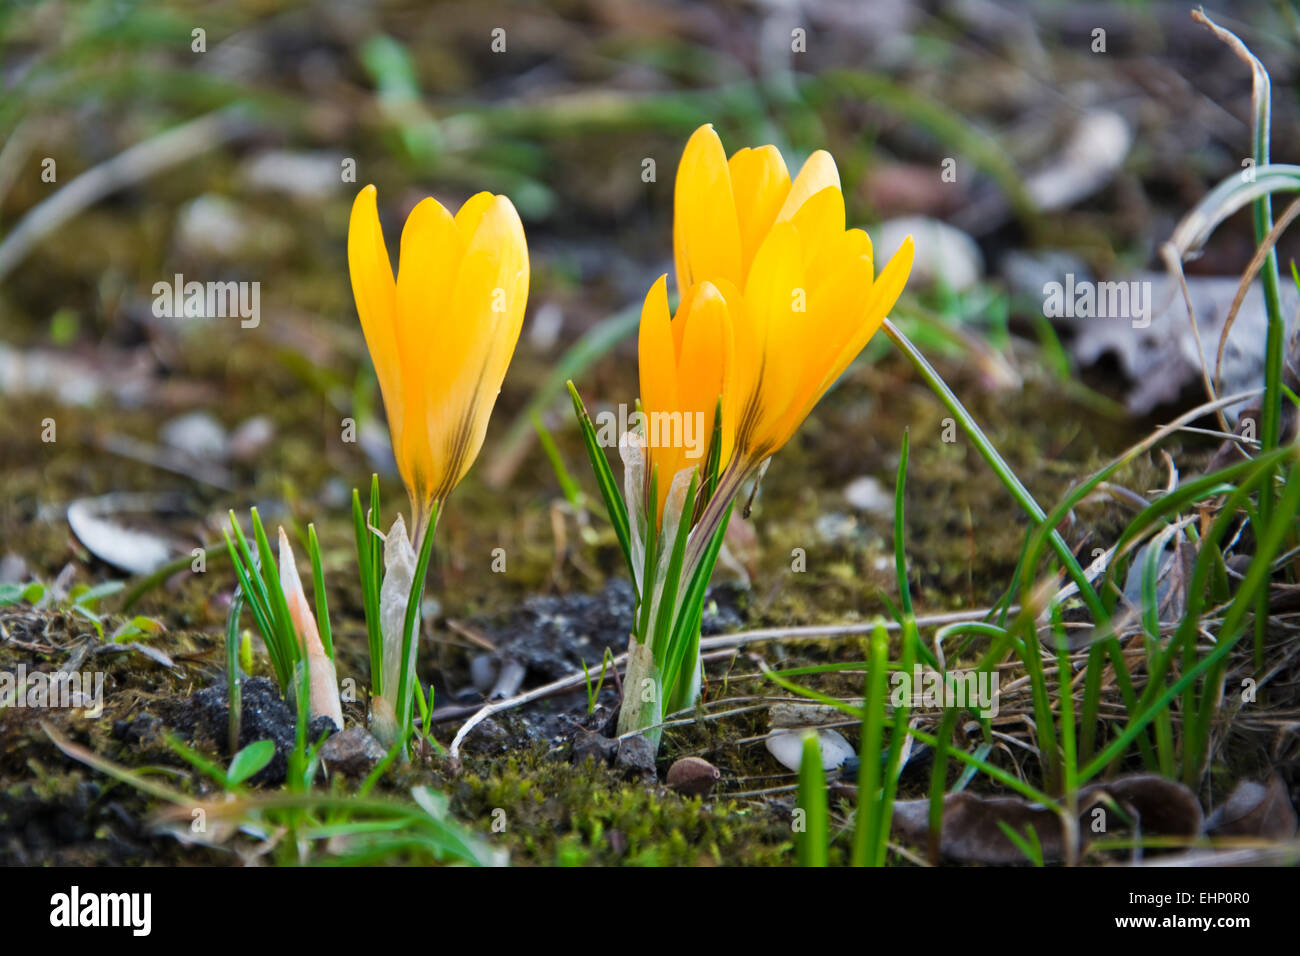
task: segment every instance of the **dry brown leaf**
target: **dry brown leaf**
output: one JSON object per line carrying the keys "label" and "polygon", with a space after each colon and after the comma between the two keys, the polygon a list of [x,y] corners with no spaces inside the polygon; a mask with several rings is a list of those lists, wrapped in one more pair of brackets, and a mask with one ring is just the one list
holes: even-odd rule
{"label": "dry brown leaf", "polygon": [[[1018,797],[984,797],[963,791],[946,796],[939,852],[951,861],[1003,865],[1028,862],[1025,856],[998,823],[1003,823],[1024,837],[1032,825],[1042,849],[1044,862],[1057,862],[1065,857],[1060,818],[1051,810]],[[1194,836],[1202,832],[1203,814],[1195,795],[1181,784],[1154,775],[1140,774],[1088,786],[1079,790],[1080,838],[1085,842],[1094,834],[1093,823],[1101,818],[1108,836],[1120,827],[1112,824],[1107,808],[1112,802],[1131,817],[1144,835]],[[922,844],[928,840],[929,800],[898,801],[894,806],[893,828],[903,838]]]}
{"label": "dry brown leaf", "polygon": [[1295,836],[1297,831],[1297,814],[1291,802],[1286,785],[1279,774],[1274,772],[1265,784],[1247,780],[1238,784],[1225,803],[1216,809],[1206,821],[1205,829],[1207,834],[1218,836],[1254,837],[1287,840]]}

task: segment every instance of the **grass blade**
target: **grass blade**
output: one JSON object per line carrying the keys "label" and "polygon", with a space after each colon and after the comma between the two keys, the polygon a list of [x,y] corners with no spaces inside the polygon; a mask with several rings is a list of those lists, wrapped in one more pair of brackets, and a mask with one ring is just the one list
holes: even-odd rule
{"label": "grass blade", "polygon": [[322,561],[319,544],[314,524],[309,523],[307,528],[308,534],[308,550],[312,568],[313,586],[318,624],[323,647],[330,660],[334,661],[334,651],[326,590],[324,582]]}
{"label": "grass blade", "polygon": [[886,674],[888,663],[888,636],[882,625],[874,631],[871,640],[871,663],[867,678],[862,729],[859,750],[858,804],[852,858],[853,866],[874,865],[877,846],[883,825],[887,837],[889,823],[882,820],[882,803],[879,793],[881,773],[882,742],[886,696]]}
{"label": "grass blade", "polygon": [[803,867],[826,867],[828,863],[829,834],[828,827],[828,804],[825,775],[818,738],[815,733],[810,733],[804,739],[798,778],[798,793],[796,805],[803,813],[803,828],[796,836],[798,866]]}
{"label": "grass blade", "polygon": [[596,477],[599,490],[625,559],[633,583],[637,580],[631,547],[630,529],[628,513],[606,457],[598,442],[593,424],[573,383],[569,381],[567,385],[579,423],[583,439]]}

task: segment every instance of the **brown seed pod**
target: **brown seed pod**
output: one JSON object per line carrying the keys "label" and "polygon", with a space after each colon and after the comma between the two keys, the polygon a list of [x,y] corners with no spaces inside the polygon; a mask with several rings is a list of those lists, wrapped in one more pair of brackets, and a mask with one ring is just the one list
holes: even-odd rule
{"label": "brown seed pod", "polygon": [[709,762],[697,757],[685,757],[674,762],[668,770],[667,779],[668,787],[679,793],[687,795],[702,795],[710,792],[720,776],[720,770]]}

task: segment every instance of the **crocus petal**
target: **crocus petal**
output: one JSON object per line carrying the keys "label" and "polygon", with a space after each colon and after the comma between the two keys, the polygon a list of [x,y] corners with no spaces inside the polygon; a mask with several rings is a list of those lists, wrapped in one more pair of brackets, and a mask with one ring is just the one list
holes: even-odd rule
{"label": "crocus petal", "polygon": [[827,187],[841,188],[837,167],[832,156],[826,150],[817,150],[808,157],[794,181],[777,217],[778,222],[791,220],[807,200]]}
{"label": "crocus petal", "polygon": [[788,437],[801,425],[816,404],[860,353],[888,315],[901,293],[911,269],[913,257],[912,240],[908,237],[857,306],[845,306],[852,319],[847,328],[842,326],[825,337],[835,346],[829,354],[824,352],[813,358],[808,367],[808,374],[801,386],[801,393],[792,402],[776,429]]}
{"label": "crocus petal", "polygon": [[736,285],[725,280],[718,280],[712,283],[727,304],[728,318],[728,348],[727,372],[723,395],[723,442],[720,462],[725,466],[734,453],[737,427],[741,405],[753,391],[757,384],[757,374],[761,361],[759,342],[753,331],[753,320],[744,306],[744,296]]}
{"label": "crocus petal", "polygon": [[804,254],[805,266],[810,268],[813,262],[819,259],[823,250],[835,243],[844,235],[845,211],[843,196],[839,188],[831,186],[823,189],[811,196],[795,213],[789,220],[798,230]]}
{"label": "crocus petal", "polygon": [[[852,262],[864,257],[870,264],[873,260],[873,250],[871,241],[866,232],[860,229],[850,229],[844,231],[829,243],[823,245],[816,256],[809,260],[807,277],[811,288],[817,288],[829,281],[833,281],[845,262]],[[869,284],[874,273],[869,269],[867,278]]]}
{"label": "crocus petal", "polygon": [[760,367],[754,372],[755,389],[748,400],[742,393],[740,419],[737,423],[738,442],[757,460],[770,455],[775,438],[770,429],[771,423],[787,405],[797,385],[799,373],[798,357],[805,346],[804,338],[807,334],[807,290],[799,235],[791,223],[777,223],[759,251],[745,287],[744,300],[749,322],[749,333],[755,335],[760,349]]}
{"label": "crocus petal", "polygon": [[[689,320],[686,326],[678,369],[679,406],[683,415],[683,438],[688,427],[691,435],[697,442],[696,448],[683,448],[683,463],[703,466],[709,438],[712,433],[718,402],[722,399],[728,376],[732,334],[728,305],[716,287],[705,281],[690,292],[693,300]],[[686,415],[691,417],[690,425],[685,422]]]}
{"label": "crocus petal", "polygon": [[741,240],[736,208],[726,156],[716,132],[708,125],[698,128],[686,145],[676,176],[674,218],[674,248],[679,292],[684,295],[698,280],[721,278],[739,283],[741,279]]}
{"label": "crocus petal", "polygon": [[[647,417],[679,408],[677,385],[677,354],[673,336],[676,323],[671,318],[668,306],[665,276],[661,276],[648,293],[644,302],[638,340],[638,358],[640,385],[641,409]],[[645,489],[648,496],[651,475],[657,467],[660,476],[675,474],[680,449],[654,444],[647,420],[646,478]],[[669,480],[662,480],[658,488],[657,513],[661,513],[669,488]]]}
{"label": "crocus petal", "polygon": [[845,345],[828,372],[817,398],[834,383],[875,333],[893,308],[902,292],[913,265],[914,253],[914,242],[909,234],[871,286],[871,295],[865,307],[861,322],[854,335]]}
{"label": "crocus petal", "polygon": [[484,216],[493,204],[497,197],[490,192],[482,191],[470,197],[456,213],[455,220],[464,244],[468,244],[469,239],[476,233]]}
{"label": "crocus petal", "polygon": [[809,292],[810,328],[799,363],[798,380],[785,407],[779,413],[773,432],[784,437],[782,443],[797,429],[813,406],[834,380],[828,376],[850,342],[857,338],[866,321],[868,305],[872,297],[871,260],[865,256],[840,259],[833,275]]}
{"label": "crocus petal", "polygon": [[[435,385],[428,399],[427,438],[440,467],[440,478],[433,490],[433,498],[443,501],[468,470],[481,447],[492,410],[521,329],[529,282],[529,263],[523,227],[513,206],[504,196],[493,197],[480,215],[466,216],[468,222],[478,222],[466,246],[450,299],[450,322],[440,326],[438,349],[431,355],[427,374]],[[470,203],[482,202],[476,196]]]}
{"label": "crocus petal", "polygon": [[378,378],[385,407],[395,441],[403,419],[404,409],[395,325],[395,282],[377,212],[377,190],[369,184],[356,197],[352,210],[348,234],[348,259],[353,292],[364,335]]}
{"label": "crocus petal", "polygon": [[790,189],[791,180],[783,158],[775,146],[768,145],[756,148],[744,148],[736,152],[728,162],[740,233],[742,255],[740,276],[746,275],[762,241],[773,224]]}
{"label": "crocus petal", "polygon": [[[462,250],[456,225],[450,213],[433,198],[425,198],[409,215],[402,233],[396,296],[397,310],[396,337],[401,363],[405,407],[413,412],[427,408],[429,390],[439,388],[440,384],[426,373],[435,355],[445,355],[442,339],[445,329],[456,322],[447,312]],[[430,495],[437,481],[437,466],[424,428],[404,429],[400,442],[394,441],[395,454],[408,466],[402,472],[409,475],[414,498],[423,500]]]}
{"label": "crocus petal", "polygon": [[677,362],[666,289],[666,274],[652,286],[644,301],[638,339],[638,358],[641,402],[645,410],[678,408],[677,383]]}

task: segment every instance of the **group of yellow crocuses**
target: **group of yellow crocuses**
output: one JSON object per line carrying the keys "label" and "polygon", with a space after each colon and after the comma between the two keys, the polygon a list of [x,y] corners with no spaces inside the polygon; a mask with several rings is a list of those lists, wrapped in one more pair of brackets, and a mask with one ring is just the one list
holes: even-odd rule
{"label": "group of yellow crocuses", "polygon": [[[792,180],[779,150],[772,145],[738,150],[728,159],[716,131],[706,124],[690,137],[678,168],[675,191],[674,252],[680,303],[675,317],[670,314],[666,275],[653,284],[644,301],[639,337],[640,398],[643,412],[691,415],[711,424],[721,401],[720,470],[731,493],[786,443],[824,393],[860,352],[897,300],[911,269],[913,253],[910,237],[876,277],[871,242],[864,230],[845,228],[845,204],[834,159],[825,151],[814,152]],[[523,226],[510,199],[484,192],[471,197],[454,216],[433,198],[426,198],[412,210],[403,228],[396,281],[380,226],[375,186],[366,186],[354,202],[348,237],[348,257],[356,305],[382,393],[397,465],[409,495],[417,546],[437,502],[442,503],[465,475],[481,448],[490,415],[521,331],[529,284],[529,260]],[[664,443],[647,449],[646,468],[669,478],[692,466],[703,467],[709,449]],[[655,516],[661,516],[671,481],[659,481]]]}
{"label": "group of yellow crocuses", "polygon": [[[624,686],[640,688],[622,698],[618,733],[643,733],[657,750],[665,708],[690,709],[698,696],[702,672],[698,646],[704,594],[737,494],[787,441],[880,325],[903,289],[914,257],[910,237],[876,277],[870,238],[860,229],[845,229],[845,204],[835,163],[826,151],[813,152],[794,179],[774,146],[741,149],[728,160],[715,130],[704,125],[688,141],[676,175],[674,249],[680,305],[671,315],[666,275],[653,284],[644,301],[639,332],[640,420],[619,442],[626,469],[622,502],[577,393],[573,393],[589,454],[638,592],[638,611],[631,625]],[[355,300],[383,395],[396,460],[410,498],[415,551],[481,448],[490,415],[520,333],[528,292],[529,262],[522,223],[508,198],[480,192],[453,216],[431,197],[416,205],[402,231],[398,276],[394,277],[378,217],[375,188],[368,185],[355,201],[347,240]],[[387,544],[411,557],[399,522]],[[681,440],[711,425],[709,443]],[[648,426],[665,420],[680,423],[676,431]]]}

